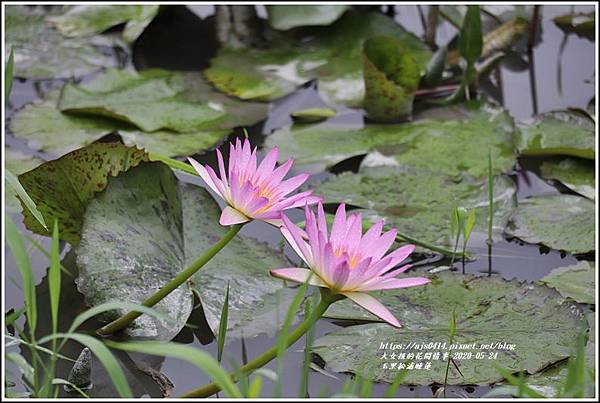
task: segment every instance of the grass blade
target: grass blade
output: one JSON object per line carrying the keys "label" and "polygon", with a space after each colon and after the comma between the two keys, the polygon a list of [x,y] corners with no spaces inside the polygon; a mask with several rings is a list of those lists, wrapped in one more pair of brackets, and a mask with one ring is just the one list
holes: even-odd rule
{"label": "grass blade", "polygon": [[182,171],[191,175],[198,176],[197,172],[194,169],[190,164],[168,157],[163,156],[152,152],[148,153],[148,157],[150,161],[160,161],[172,168]]}
{"label": "grass blade", "polygon": [[569,358],[567,376],[564,387],[560,393],[560,397],[580,398],[584,397],[586,380],[585,357],[586,334],[583,331],[577,338],[576,350],[575,355]]}
{"label": "grass blade", "polygon": [[4,79],[5,85],[5,101],[7,104],[12,90],[13,79],[14,61],[14,47],[11,47],[10,54],[6,65],[5,72],[5,81]]}
{"label": "grass blade", "polygon": [[[311,352],[314,335],[314,328],[310,328],[305,335],[304,359],[303,364],[300,386],[299,395],[300,398],[308,398],[309,376],[312,352]],[[304,309],[304,316],[305,318],[310,316],[311,308],[311,300],[307,299]]]}
{"label": "grass blade", "polygon": [[493,241],[492,235],[493,231],[493,225],[494,203],[494,197],[492,169],[492,159],[491,148],[488,153],[488,198],[489,202],[488,219],[488,244],[491,245]]}
{"label": "grass blade", "polygon": [[408,370],[405,368],[398,372],[393,382],[387,389],[385,393],[385,397],[387,398],[391,398],[395,397],[397,391],[400,386],[401,386],[404,379],[408,373]]}
{"label": "grass blade", "polygon": [[212,356],[205,352],[190,346],[177,343],[169,343],[149,341],[150,342],[130,342],[122,343],[106,341],[106,344],[114,348],[126,351],[130,351],[154,355],[172,357],[184,360],[193,364],[209,375],[227,396],[232,397],[242,397],[239,390],[232,380],[229,375]]}
{"label": "grass blade", "polygon": [[25,306],[13,312],[5,314],[5,327],[11,326],[26,310]]}
{"label": "grass blade", "polygon": [[58,331],[58,310],[60,301],[61,281],[61,269],[59,245],[59,233],[58,222],[55,218],[53,228],[53,234],[52,239],[50,264],[48,276],[51,312],[52,328],[52,332],[55,333]]}
{"label": "grass blade", "polygon": [[15,192],[22,203],[32,214],[43,227],[47,230],[49,229],[46,224],[42,214],[37,208],[36,204],[31,198],[23,187],[18,179],[15,174],[10,171],[11,170],[5,169],[5,178],[8,184]]}
{"label": "grass blade", "polygon": [[85,398],[92,398],[77,386],[67,380],[60,378],[55,378],[51,381],[53,385],[64,385],[68,386],[79,393],[79,394]]}
{"label": "grass blade", "polygon": [[523,379],[519,377],[514,376],[511,372],[501,367],[497,366],[496,365],[496,369],[505,380],[512,385],[518,387],[518,393],[519,397],[525,396],[532,398],[544,398],[547,397],[539,393],[525,384]]}
{"label": "grass blade", "polygon": [[23,240],[19,232],[12,219],[8,218],[5,225],[5,236],[9,246],[16,261],[22,280],[22,285],[26,312],[29,329],[32,340],[36,339],[34,336],[37,320],[37,310],[35,288],[33,276],[30,265],[29,257],[24,245]]}
{"label": "grass blade", "polygon": [[217,361],[221,364],[222,355],[225,342],[227,329],[228,319],[229,292],[230,288],[229,282],[228,280],[225,298],[222,309],[219,327],[217,344],[218,348],[218,356]]}

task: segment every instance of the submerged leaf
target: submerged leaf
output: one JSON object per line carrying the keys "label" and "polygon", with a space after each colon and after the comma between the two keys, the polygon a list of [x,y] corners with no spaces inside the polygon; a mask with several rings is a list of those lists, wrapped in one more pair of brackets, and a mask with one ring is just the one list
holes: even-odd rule
{"label": "submerged leaf", "polygon": [[[46,162],[34,169],[19,175],[19,180],[48,223],[58,218],[61,238],[75,246],[79,241],[83,217],[88,201],[94,197],[96,193],[104,189],[110,176],[115,176],[137,165],[148,158],[146,153],[138,149],[129,147],[119,143],[94,143],[86,147],[69,153],[58,159]],[[26,210],[24,214],[24,222],[26,227],[36,233],[49,236],[49,232]]]}
{"label": "submerged leaf", "polygon": [[561,195],[541,196],[532,197],[521,202],[515,212],[507,229],[508,234],[529,243],[541,243],[553,249],[568,251],[574,253],[585,253],[595,250],[594,202],[582,197],[562,194]]}
{"label": "submerged leaf", "polygon": [[365,86],[365,97],[363,105],[369,118],[376,121],[389,122],[410,118],[412,114],[412,106],[415,92],[418,87],[421,73],[420,68],[411,51],[407,49],[402,41],[393,37],[381,36],[376,36],[365,40],[363,47],[363,66]]}
{"label": "submerged leaf", "polygon": [[4,9],[6,13],[5,27],[6,31],[6,38],[5,49],[15,48],[14,71],[14,76],[35,79],[48,79],[77,77],[97,71],[104,67],[111,67],[115,65],[113,58],[105,55],[92,45],[90,39],[67,39],[57,31],[48,26],[44,19],[44,15],[23,5],[7,5]]}
{"label": "submerged leaf", "polygon": [[319,91],[328,103],[340,103],[352,106],[360,106],[364,96],[361,60],[362,42],[367,38],[378,35],[390,36],[401,40],[414,57],[420,70],[424,70],[431,53],[417,37],[409,33],[391,19],[377,12],[362,14],[350,9],[345,15],[325,30],[316,28],[302,40],[281,32],[275,35],[270,49],[244,49],[222,48],[211,62],[211,67],[203,72],[206,78],[220,90],[230,95],[247,100],[271,100],[290,93],[299,85],[315,78],[319,78]]}
{"label": "submerged leaf", "polygon": [[537,117],[517,124],[518,143],[519,151],[524,155],[564,155],[590,159],[595,159],[595,123],[587,117],[574,111],[567,110],[549,112],[542,114]]}
{"label": "submerged leaf", "polygon": [[128,44],[134,42],[156,15],[159,9],[159,5],[95,5],[77,5],[70,8],[63,15],[52,16],[46,19],[64,35],[68,37],[77,37],[88,36],[100,33],[114,26],[121,24],[125,24],[123,35]]}
{"label": "submerged leaf", "polygon": [[[337,372],[353,372],[377,381],[392,382],[398,370],[383,369],[383,363],[399,362],[408,363],[409,359],[390,359],[393,344],[423,344],[446,343],[446,349],[436,348],[418,350],[408,347],[393,352],[425,353],[430,352],[448,352],[448,319],[456,309],[455,353],[472,353],[471,359],[455,359],[462,375],[451,365],[447,384],[484,384],[501,380],[502,376],[495,370],[497,365],[514,372],[523,370],[534,373],[569,356],[571,343],[578,333],[578,329],[584,322],[574,307],[548,287],[526,284],[495,278],[464,276],[445,272],[434,277],[432,283],[427,286],[374,293],[403,324],[401,332],[385,324],[369,324],[344,328],[328,334],[315,341],[313,351],[324,359],[329,368]],[[431,363],[431,370],[410,370],[403,381],[408,384],[425,385],[444,382],[446,363],[441,354],[439,360],[428,359]],[[368,319],[372,316],[346,299],[332,305],[326,313],[328,317],[341,318]],[[382,358],[385,343],[388,343],[387,360]],[[515,345],[513,350],[500,347],[502,343]],[[474,359],[477,352],[484,353],[485,359]],[[491,360],[489,355],[497,353],[497,358]],[[473,343],[478,348],[468,348]]]}
{"label": "submerged leaf", "polygon": [[595,266],[593,262],[581,261],[576,264],[565,267],[561,267],[554,270],[540,280],[542,282],[553,288],[557,289],[562,296],[569,297],[580,303],[595,304]]}
{"label": "submerged leaf", "polygon": [[329,25],[338,19],[350,6],[346,5],[301,5],[297,6],[291,5],[270,5],[265,7],[268,14],[269,22],[273,28],[280,30],[287,30],[295,27],[311,25]]}
{"label": "submerged leaf", "polygon": [[545,179],[557,180],[572,190],[590,199],[595,199],[595,175],[594,164],[592,161],[573,158],[565,158],[558,161],[551,160],[543,162],[540,167],[540,174]]}

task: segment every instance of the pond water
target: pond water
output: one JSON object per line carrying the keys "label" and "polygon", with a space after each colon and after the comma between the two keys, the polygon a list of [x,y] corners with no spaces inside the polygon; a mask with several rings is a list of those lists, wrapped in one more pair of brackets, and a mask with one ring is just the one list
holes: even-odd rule
{"label": "pond water", "polygon": [[[570,107],[585,107],[594,95],[594,43],[572,35],[567,42],[562,59],[562,94],[558,91],[557,72],[559,48],[563,34],[550,19],[571,11],[569,6],[543,6],[541,42],[535,48],[535,70],[537,109],[541,112]],[[134,46],[132,60],[123,60],[124,64],[132,63],[139,69],[157,67],[184,70],[198,70],[208,66],[208,60],[216,52],[209,23],[200,19],[209,18],[215,8],[208,6],[194,6],[192,11],[182,6],[175,6],[152,22]],[[539,279],[555,268],[575,263],[577,259],[571,255],[509,240],[502,240],[494,244],[490,255],[483,239],[474,239],[471,244],[479,259],[456,267],[465,273],[531,281]],[[205,383],[210,380],[192,365],[175,359],[119,353],[119,357],[126,367],[132,388],[138,396],[163,396],[151,376],[161,373],[173,382],[172,397]],[[516,72],[501,66],[495,77],[501,77],[499,89],[487,91],[489,95],[501,103],[517,121],[534,114],[530,74],[527,69]],[[248,129],[252,143],[260,146],[272,131],[291,123],[289,113],[302,107],[323,105],[315,89],[315,83],[309,83],[292,94],[272,103],[271,112],[266,120]],[[539,178],[536,173],[537,166],[534,160],[523,160],[511,175],[518,187],[518,198],[523,199],[532,195],[559,193],[558,189]],[[62,86],[63,80],[35,82],[19,80],[14,82],[7,117],[24,105],[39,98],[41,92]],[[216,343],[200,309],[196,309],[190,320],[198,329],[185,328],[174,341],[192,344],[216,356]],[[303,338],[288,350],[283,367],[282,396],[296,396],[303,358]],[[251,339],[231,342],[225,352],[224,363],[232,358],[240,362],[245,348],[249,359],[273,345],[274,337],[261,336]],[[311,397],[324,397],[341,390],[346,378],[345,374],[324,374],[311,370],[309,393]],[[6,248],[5,310],[22,307],[19,275],[12,255]],[[75,289],[72,279],[63,278],[63,300],[68,302],[61,311],[61,325],[67,325],[75,315],[85,308],[82,298]],[[418,36],[424,32],[415,6],[397,6],[396,20]],[[243,233],[274,245],[281,241],[278,231],[262,223],[253,223],[243,228]],[[45,275],[48,259],[38,251],[31,249],[31,258],[40,297],[48,290]],[[115,396],[115,392],[102,367],[94,363],[94,387],[89,394],[99,397]],[[448,396],[481,396],[489,391],[491,387],[449,387]],[[433,392],[431,387],[401,387],[397,397],[431,397]],[[349,109],[338,113],[345,123],[360,125],[363,120],[363,112]],[[457,32],[449,23],[443,23],[438,30],[438,45],[446,42]],[[48,156],[28,148],[24,141],[15,138],[7,131],[6,144],[29,153]],[[316,338],[339,327],[339,323],[328,320],[321,320],[316,327]],[[449,263],[438,259],[415,262],[416,271],[425,271],[435,266]],[[30,233],[22,227],[20,214],[13,214],[12,218],[22,231],[49,248],[49,240]],[[336,173],[346,170],[356,170],[360,159],[336,166]],[[75,358],[81,348],[75,344],[68,344],[63,354]],[[71,365],[60,361],[57,376],[66,378]],[[215,163],[214,151],[196,157],[202,162]],[[388,385],[375,384],[373,396],[382,396]],[[270,396],[274,384],[266,380],[262,396]],[[202,185],[198,179],[178,173],[181,179]],[[593,6],[576,6],[576,11],[593,11]],[[66,247],[63,253],[67,263],[71,257]],[[316,180],[331,173],[323,172],[316,174]],[[49,317],[42,317],[39,322],[48,325]],[[230,138],[243,134],[240,127]],[[301,213],[291,214],[293,219],[301,219]],[[92,330],[95,324],[90,322],[85,328]],[[74,396],[61,391],[61,397]],[[275,363],[270,363],[269,368],[275,369]]]}

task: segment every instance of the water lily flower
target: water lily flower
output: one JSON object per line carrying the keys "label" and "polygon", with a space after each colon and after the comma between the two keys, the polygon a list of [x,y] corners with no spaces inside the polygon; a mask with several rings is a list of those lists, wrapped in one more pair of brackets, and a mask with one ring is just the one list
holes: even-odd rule
{"label": "water lily flower", "polygon": [[362,230],[362,218],[360,213],[346,217],[345,205],[341,204],[337,210],[329,236],[322,203],[319,201],[317,215],[306,206],[305,232],[283,215],[282,233],[290,245],[306,264],[309,268],[283,268],[271,270],[272,276],[301,283],[307,282],[312,285],[329,288],[332,292],[345,296],[383,320],[396,327],[401,327],[400,323],[385,306],[366,292],[372,291],[412,287],[428,284],[430,280],[423,277],[396,278],[397,275],[408,269],[410,265],[394,269],[414,251],[414,245],[405,245],[386,255],[396,236],[396,229],[392,229],[382,234],[383,220],[375,224],[363,235]]}
{"label": "water lily flower", "polygon": [[226,226],[248,222],[254,219],[262,220],[277,226],[282,224],[281,218],[283,210],[302,206],[320,201],[320,197],[312,196],[312,190],[305,191],[288,197],[289,194],[297,189],[308,179],[309,175],[305,173],[283,180],[293,164],[294,160],[290,159],[280,166],[275,167],[280,153],[277,147],[270,150],[260,164],[257,166],[256,146],[252,151],[249,140],[245,139],[243,145],[238,137],[235,146],[230,142],[229,166],[227,174],[222,154],[219,149],[216,150],[220,175],[220,179],[209,165],[204,166],[191,158],[187,158],[200,176],[211,189],[227,202],[228,206],[223,210],[219,221],[221,225]]}

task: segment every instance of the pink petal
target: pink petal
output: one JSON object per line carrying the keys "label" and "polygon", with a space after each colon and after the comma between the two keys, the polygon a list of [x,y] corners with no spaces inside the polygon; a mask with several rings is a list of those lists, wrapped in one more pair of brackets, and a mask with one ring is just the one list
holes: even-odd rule
{"label": "pink petal", "polygon": [[290,245],[295,251],[307,264],[307,265],[312,266],[312,255],[310,251],[307,243],[302,239],[302,235],[298,227],[289,220],[286,215],[282,214],[283,225],[280,229],[281,232]]}
{"label": "pink petal", "polygon": [[277,186],[277,192],[279,197],[283,197],[290,193],[302,185],[309,177],[309,173],[305,173],[293,177],[282,182]]}
{"label": "pink petal", "polygon": [[424,285],[430,283],[431,281],[430,279],[422,277],[413,277],[411,278],[403,278],[401,279],[393,278],[378,282],[360,289],[360,291],[371,291],[402,288],[407,288]]}
{"label": "pink petal", "polygon": [[327,239],[328,235],[328,231],[326,219],[325,214],[322,203],[323,202],[319,201],[317,207],[317,215],[318,229],[320,233],[324,234],[324,238]]}
{"label": "pink petal", "polygon": [[257,169],[256,174],[256,181],[255,181],[257,185],[261,185],[264,180],[270,175],[275,167],[279,154],[279,149],[275,146],[265,157],[260,164]]}
{"label": "pink petal", "polygon": [[205,167],[192,158],[188,158],[188,160],[193,167],[199,175],[204,181],[214,192],[223,197],[223,195],[213,181]]}
{"label": "pink petal", "polygon": [[290,159],[285,162],[285,163],[274,170],[266,179],[263,185],[267,186],[276,187],[280,184],[281,181],[290,170],[294,160]]}
{"label": "pink petal", "polygon": [[367,251],[379,240],[381,232],[383,228],[384,224],[384,220],[380,220],[371,227],[364,235],[361,241],[361,250]]}
{"label": "pink petal", "polygon": [[394,228],[387,232],[382,235],[377,242],[375,242],[371,250],[367,251],[368,255],[372,257],[374,261],[380,260],[395,241],[397,230]]}
{"label": "pink petal", "polygon": [[232,225],[247,222],[251,220],[243,214],[230,206],[226,206],[223,210],[219,222],[223,226],[228,226]]}
{"label": "pink petal", "polygon": [[222,154],[218,148],[217,149],[216,151],[217,155],[218,163],[221,180],[225,183],[227,183],[227,179],[224,162]]}
{"label": "pink petal", "polygon": [[371,273],[374,276],[378,276],[386,272],[396,266],[403,261],[414,251],[415,247],[414,245],[406,245],[397,249],[393,252],[387,255],[384,259],[389,259],[389,263],[379,268],[380,269]]}
{"label": "pink petal", "polygon": [[352,254],[357,253],[361,238],[362,234],[362,217],[361,213],[352,215],[354,218],[352,223],[348,229],[344,242],[348,251]]}
{"label": "pink petal", "polygon": [[332,242],[334,247],[337,247],[342,241],[346,233],[346,219],[345,204],[343,203],[339,205],[339,206],[336,212],[332,226],[330,238]]}
{"label": "pink petal", "polygon": [[343,292],[342,294],[350,299],[373,314],[395,327],[399,328],[402,326],[399,322],[392,314],[389,310],[376,299],[369,295],[365,293],[359,292]]}
{"label": "pink petal", "polygon": [[300,283],[305,283],[308,279],[309,284],[316,286],[323,287],[327,287],[327,285],[314,273],[311,270],[302,268],[282,268],[278,269],[270,270],[270,274],[275,277]]}

